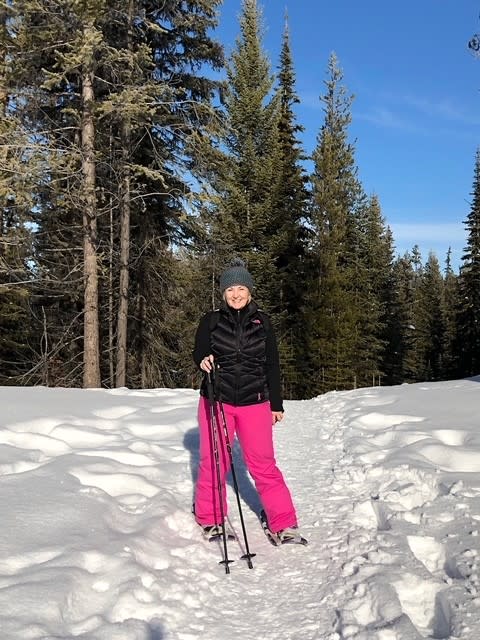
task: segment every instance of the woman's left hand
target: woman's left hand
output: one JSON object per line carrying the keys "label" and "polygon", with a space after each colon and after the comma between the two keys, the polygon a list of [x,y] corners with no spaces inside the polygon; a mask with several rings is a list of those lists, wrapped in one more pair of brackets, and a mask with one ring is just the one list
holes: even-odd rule
{"label": "woman's left hand", "polygon": [[272,411],[272,424],[275,425],[275,423],[280,421],[283,419],[284,415],[284,413],[280,411]]}

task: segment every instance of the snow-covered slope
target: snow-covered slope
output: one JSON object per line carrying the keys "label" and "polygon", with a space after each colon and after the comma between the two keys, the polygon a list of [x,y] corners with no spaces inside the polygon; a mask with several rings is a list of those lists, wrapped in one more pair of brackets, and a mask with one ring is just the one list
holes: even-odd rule
{"label": "snow-covered slope", "polygon": [[415,640],[421,638],[480,639],[479,553],[480,505],[480,388],[478,379],[331,393],[309,401],[286,402],[286,419],[276,427],[276,457],[294,495],[302,530],[309,539],[309,546],[271,547],[257,522],[258,498],[236,447],[234,455],[250,549],[257,554],[251,570],[240,558],[244,550],[236,504],[231,486],[229,520],[241,539],[228,545],[233,562],[229,576],[220,564],[222,545],[203,541],[190,513],[198,449],[196,421],[197,392],[190,390],[76,390],[33,388],[0,388],[0,624],[2,640],[224,640]]}

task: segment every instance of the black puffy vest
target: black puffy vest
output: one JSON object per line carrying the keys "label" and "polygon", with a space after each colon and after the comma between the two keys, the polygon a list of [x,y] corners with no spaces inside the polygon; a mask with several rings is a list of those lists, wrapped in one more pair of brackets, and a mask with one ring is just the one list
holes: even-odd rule
{"label": "black puffy vest", "polygon": [[266,360],[266,341],[265,318],[258,309],[255,303],[250,303],[243,309],[239,311],[223,308],[213,314],[210,335],[211,349],[217,365],[216,374],[216,395],[221,401],[238,406],[242,406],[260,403],[269,399],[265,366]]}

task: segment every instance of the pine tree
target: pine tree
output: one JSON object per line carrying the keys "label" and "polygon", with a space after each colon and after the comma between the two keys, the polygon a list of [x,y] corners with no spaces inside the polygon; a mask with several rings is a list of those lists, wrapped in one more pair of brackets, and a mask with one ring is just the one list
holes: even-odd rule
{"label": "pine tree", "polygon": [[272,94],[274,81],[268,58],[262,50],[261,27],[261,13],[255,0],[244,0],[240,20],[240,32],[235,49],[227,66],[227,86],[225,98],[225,106],[228,129],[224,143],[226,154],[224,167],[216,181],[215,186],[218,197],[209,219],[211,250],[217,265],[223,266],[236,254],[244,258],[253,274],[256,284],[255,296],[267,311],[271,282],[276,278],[276,265],[272,262],[269,247],[271,241],[272,185],[274,178],[274,158],[277,152],[278,136],[278,98]]}
{"label": "pine tree", "polygon": [[400,384],[404,382],[414,382],[416,378],[415,349],[416,336],[415,313],[415,292],[414,288],[415,278],[411,255],[407,252],[404,256],[396,259],[393,265],[391,288],[391,294],[388,304],[388,315],[386,329],[387,346],[386,347],[383,368],[386,376],[385,381],[387,385]]}
{"label": "pine tree", "polygon": [[390,288],[392,275],[393,251],[391,232],[386,226],[381,210],[380,203],[377,196],[373,194],[358,210],[358,220],[357,235],[358,251],[355,263],[355,277],[351,284],[354,292],[358,311],[357,338],[354,366],[358,386],[374,385],[383,378],[383,356],[387,342],[386,331],[389,313]]}
{"label": "pine tree", "polygon": [[[279,66],[278,85],[274,88],[274,77],[270,70],[270,62],[262,49],[262,16],[256,0],[244,0],[242,8],[239,36],[227,68],[227,83],[224,101],[227,131],[220,145],[225,153],[222,167],[218,161],[211,163],[219,169],[212,182],[216,192],[203,212],[208,232],[204,251],[210,252],[210,269],[205,269],[205,287],[214,292],[216,276],[235,254],[245,259],[256,283],[254,297],[270,315],[278,336],[286,397],[298,395],[298,363],[304,351],[298,347],[304,336],[299,315],[302,304],[302,288],[298,284],[303,269],[304,237],[304,218],[308,200],[307,179],[302,164],[304,157],[298,137],[302,130],[296,121],[294,107],[298,100],[295,90],[295,79],[288,26],[284,30]],[[215,294],[211,296],[212,303],[218,298]]]}
{"label": "pine tree", "polygon": [[329,59],[325,94],[320,98],[324,104],[325,120],[318,137],[317,146],[313,154],[314,170],[312,177],[313,198],[312,211],[312,221],[314,236],[310,249],[309,286],[310,298],[306,315],[308,326],[311,379],[314,392],[343,388],[351,388],[354,384],[354,365],[356,345],[358,340],[357,328],[359,308],[351,285],[354,276],[358,237],[357,208],[363,197],[363,191],[357,177],[353,146],[348,139],[348,129],[351,119],[350,109],[352,100],[342,83],[343,75],[336,57],[333,53]]}
{"label": "pine tree", "polygon": [[278,332],[280,357],[283,375],[285,398],[299,397],[303,386],[302,379],[306,372],[303,367],[305,356],[304,334],[301,313],[305,292],[301,284],[304,280],[304,258],[306,243],[305,221],[309,200],[306,175],[302,163],[305,159],[298,137],[304,129],[296,121],[294,107],[299,101],[295,91],[295,77],[288,25],[286,20],[280,59],[278,82],[279,115],[277,129],[278,143],[273,163],[275,168],[272,186],[272,208],[268,220],[267,235],[271,238],[267,248],[271,263],[275,266],[274,280],[269,282],[265,303],[271,313]]}
{"label": "pine tree", "polygon": [[424,317],[424,311],[421,302],[421,286],[424,274],[424,269],[422,258],[419,246],[415,244],[409,256],[412,270],[409,285],[410,293],[409,298],[411,306],[411,326],[413,329],[409,336],[410,351],[406,371],[406,377],[408,381],[415,382],[423,380],[425,373],[425,354],[428,348],[428,336],[425,328],[426,322]]}
{"label": "pine tree", "polygon": [[31,193],[37,173],[38,162],[33,144],[28,138],[28,134],[21,126],[12,97],[13,93],[11,59],[9,55],[11,40],[7,24],[12,17],[9,5],[5,3],[0,9],[0,101],[0,384],[20,384],[28,373],[30,352],[29,309],[30,300],[29,283],[33,276],[29,264],[31,257],[31,234],[27,225],[31,220],[29,212],[32,202]]}
{"label": "pine tree", "polygon": [[475,160],[472,199],[469,213],[465,222],[467,233],[467,244],[462,257],[459,279],[460,294],[459,299],[459,322],[458,329],[461,340],[459,356],[460,360],[460,371],[462,376],[471,376],[480,373],[480,148],[476,153]]}
{"label": "pine tree", "polygon": [[442,380],[443,366],[443,348],[445,329],[442,304],[444,284],[439,265],[438,260],[434,254],[430,253],[423,270],[418,292],[418,300],[416,306],[417,347],[420,354],[420,363],[417,378],[421,380]]}
{"label": "pine tree", "polygon": [[[100,387],[100,361],[98,255],[98,221],[95,112],[97,107],[98,93],[95,80],[103,63],[109,59],[108,50],[99,25],[106,16],[106,2],[89,2],[73,5],[63,2],[38,3],[34,0],[24,0],[13,3],[18,17],[15,27],[17,48],[16,61],[21,70],[18,75],[19,86],[23,87],[26,98],[24,104],[25,120],[31,119],[37,129],[41,129],[53,151],[51,155],[52,160],[63,151],[63,158],[60,163],[52,164],[50,178],[53,185],[60,176],[66,163],[70,171],[69,190],[70,200],[77,211],[82,232],[74,246],[81,240],[83,247],[83,386]],[[48,200],[39,214],[41,232],[41,220],[48,210]]]}
{"label": "pine tree", "polygon": [[[163,296],[164,312],[159,315],[147,286],[160,267],[171,270],[162,277],[174,287],[176,262],[171,251],[192,234],[188,212],[189,184],[195,174],[200,139],[218,125],[211,98],[218,83],[199,73],[204,64],[219,68],[222,63],[222,49],[207,33],[215,25],[218,0],[198,0],[182,6],[125,0],[120,3],[102,2],[71,3],[60,0],[43,3],[25,0],[13,3],[17,19],[12,22],[15,39],[14,54],[25,122],[40,133],[48,151],[48,170],[37,194],[36,220],[37,226],[36,259],[43,286],[36,292],[37,314],[47,313],[50,351],[50,379],[79,385],[79,355],[85,354],[84,386],[97,386],[99,370],[108,385],[128,382],[127,362],[133,380],[146,379],[139,374],[145,360],[135,336],[129,337],[141,318],[166,316],[175,303],[173,294]],[[158,251],[158,260],[142,261],[154,246]],[[85,338],[79,335],[79,321],[84,318]],[[174,361],[178,358],[176,346],[169,353]],[[158,385],[162,381],[149,378],[150,384]],[[53,372],[55,357],[61,367]]]}
{"label": "pine tree", "polygon": [[216,25],[218,0],[196,0],[187,4],[169,3],[146,3],[145,39],[152,51],[153,74],[155,99],[146,125],[136,136],[132,159],[135,179],[132,185],[132,198],[136,203],[132,220],[132,251],[131,296],[133,303],[130,331],[132,335],[130,355],[131,379],[144,386],[165,386],[190,384],[191,349],[189,341],[194,327],[185,323],[182,313],[182,304],[187,278],[184,264],[178,255],[182,247],[189,247],[200,228],[192,211],[195,195],[192,191],[192,182],[208,180],[206,149],[211,138],[216,140],[224,125],[218,109],[213,106],[213,99],[221,84],[216,80],[208,78],[207,67],[219,70],[223,64],[223,48],[208,34]]}
{"label": "pine tree", "polygon": [[459,376],[458,365],[458,349],[457,318],[459,306],[458,283],[458,278],[455,274],[451,265],[451,249],[449,248],[447,255],[445,266],[442,305],[442,312],[445,328],[442,349],[443,354],[442,379],[453,379]]}
{"label": "pine tree", "polygon": [[382,383],[388,385],[396,384],[402,381],[402,368],[400,359],[403,351],[402,347],[404,343],[404,317],[405,311],[400,299],[399,272],[399,259],[395,260],[393,256],[393,235],[388,229],[386,241],[391,249],[391,262],[388,275],[385,281],[385,288],[382,297],[384,304],[384,310],[382,338],[384,342],[384,348],[380,367],[383,374]]}
{"label": "pine tree", "polygon": [[7,98],[0,97],[0,384],[19,384],[29,368],[29,342],[30,336],[28,319],[30,298],[28,285],[32,275],[28,265],[31,245],[31,235],[26,224],[29,218],[20,194],[22,188],[29,184],[29,174],[20,149],[26,142],[18,128],[14,114],[7,115]]}

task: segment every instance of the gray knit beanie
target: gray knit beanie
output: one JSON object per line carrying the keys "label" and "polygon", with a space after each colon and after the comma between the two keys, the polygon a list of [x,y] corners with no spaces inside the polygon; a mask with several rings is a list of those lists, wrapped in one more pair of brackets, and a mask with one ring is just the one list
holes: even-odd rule
{"label": "gray knit beanie", "polygon": [[252,292],[254,285],[253,278],[247,269],[243,260],[239,258],[234,258],[231,262],[229,267],[224,270],[220,277],[220,289],[222,293],[228,288],[235,285],[240,285],[245,286]]}

